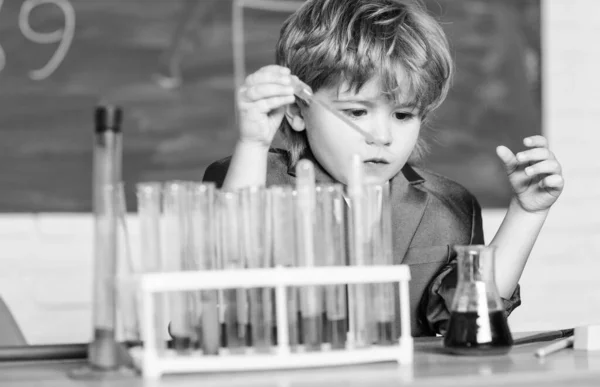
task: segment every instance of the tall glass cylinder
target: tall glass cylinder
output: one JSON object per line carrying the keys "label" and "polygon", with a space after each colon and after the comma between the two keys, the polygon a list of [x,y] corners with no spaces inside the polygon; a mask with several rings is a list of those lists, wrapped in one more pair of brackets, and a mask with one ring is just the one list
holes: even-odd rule
{"label": "tall glass cylinder", "polygon": [[[344,213],[345,209],[342,186],[336,184],[316,186],[316,221],[315,244],[316,254],[321,264],[329,266],[346,266],[346,242]],[[325,311],[324,315],[325,321],[325,339],[333,349],[345,349],[347,338],[347,300],[346,285],[327,285],[325,289]]]}
{"label": "tall glass cylinder", "polygon": [[[163,234],[164,238],[163,249],[163,262],[167,271],[181,271],[190,267],[192,263],[189,228],[189,202],[188,183],[181,181],[173,181],[165,183],[163,197]],[[170,324],[169,328],[173,341],[174,349],[179,350],[186,350],[190,348],[195,334],[191,324],[189,295],[183,292],[170,292],[169,297]]]}
{"label": "tall glass cylinder", "polygon": [[[349,224],[348,231],[350,264],[354,266],[363,266],[372,264],[371,256],[367,253],[368,247],[367,213],[368,208],[364,185],[364,174],[362,161],[359,156],[355,155],[352,160],[352,166],[349,178],[348,193],[350,209],[349,214]],[[366,284],[349,285],[350,328],[352,345],[356,347],[369,347],[374,340],[374,330],[373,307],[371,303],[371,286]]]}
{"label": "tall glass cylinder", "polygon": [[[301,160],[296,166],[297,184],[297,205],[296,209],[298,240],[298,261],[301,266],[312,267],[319,265],[315,251],[316,207],[315,193],[316,195],[314,168],[313,164],[307,160]],[[323,324],[322,320],[323,306],[323,288],[319,286],[305,286],[300,289],[300,294],[302,321],[302,335],[304,348],[309,351],[320,351],[323,340]]]}
{"label": "tall glass cylinder", "polygon": [[[219,250],[222,269],[242,269],[246,266],[241,251],[241,233],[240,229],[241,221],[239,193],[235,192],[220,191],[217,196],[219,227]],[[227,289],[223,291],[222,307],[224,307],[223,316],[225,331],[226,342],[228,349],[236,351],[247,346],[249,337],[249,316],[247,291],[243,289]]]}
{"label": "tall glass cylinder", "polygon": [[[374,265],[381,265],[385,266],[393,264],[391,229],[391,209],[389,195],[389,185],[372,185],[366,184],[364,188],[365,209],[364,213],[365,237],[364,252],[366,261]],[[374,316],[372,330],[375,334],[374,341],[380,345],[390,345],[396,343],[399,335],[395,321],[396,311],[398,304],[395,300],[398,293],[393,283],[383,283],[371,285],[371,293]]]}
{"label": "tall glass cylinder", "polygon": [[[274,265],[289,268],[298,267],[296,239],[295,193],[291,186],[271,186],[269,190],[271,210],[272,228],[272,253]],[[298,288],[289,286],[286,290],[286,299],[289,339],[289,346],[296,351],[299,340],[299,326],[298,319],[299,311]]]}
{"label": "tall glass cylinder", "polygon": [[[143,182],[136,185],[137,206],[140,238],[140,253],[142,265],[142,271],[147,273],[164,271],[161,258],[161,209],[163,185],[158,182]],[[166,336],[167,319],[165,315],[166,311],[166,294],[157,294],[155,307],[156,313],[155,312],[156,319],[155,323],[158,328],[157,342],[156,344],[159,349],[164,348]]]}
{"label": "tall glass cylinder", "polygon": [[[241,238],[242,243],[241,248],[242,256],[248,268],[267,268],[272,266],[271,246],[270,242],[272,235],[271,220],[268,215],[269,205],[266,189],[262,187],[250,187],[240,190]],[[254,349],[260,351],[268,351],[273,344],[273,326],[274,322],[273,315],[273,288],[252,288],[248,289],[252,344]]]}
{"label": "tall glass cylinder", "polygon": [[[210,271],[218,269],[216,242],[217,235],[215,211],[215,185],[211,183],[192,184],[191,191],[191,219],[194,269]],[[205,355],[217,355],[220,347],[220,327],[218,311],[218,294],[216,290],[204,290],[199,292],[200,304],[194,317],[194,323],[202,350]]]}
{"label": "tall glass cylinder", "polygon": [[118,185],[121,180],[121,169],[122,137],[121,130],[122,112],[120,108],[113,106],[101,106],[96,109],[95,116],[95,131],[93,159],[93,177],[92,184],[94,223],[94,263],[93,308],[94,339],[88,348],[88,357],[91,365],[99,369],[113,369],[118,367],[119,362],[115,337],[116,313],[116,283],[118,247],[117,243],[118,215]]}

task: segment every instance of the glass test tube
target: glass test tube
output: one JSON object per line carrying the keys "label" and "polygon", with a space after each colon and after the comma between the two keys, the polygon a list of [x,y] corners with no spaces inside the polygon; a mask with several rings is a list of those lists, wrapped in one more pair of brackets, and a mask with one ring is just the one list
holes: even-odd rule
{"label": "glass test tube", "polygon": [[[315,180],[313,164],[308,160],[300,160],[296,166],[297,186],[297,205],[298,257],[299,264],[308,267],[316,266],[315,246],[314,235],[316,220]],[[304,286],[300,291],[302,322],[301,328],[304,348],[309,351],[320,351],[323,340],[322,333],[323,328],[322,317],[323,309],[322,286]]]}
{"label": "glass test tube", "polygon": [[93,178],[92,185],[94,220],[94,265],[93,308],[94,338],[88,347],[88,360],[92,366],[101,369],[112,369],[119,366],[118,349],[115,338],[116,308],[116,291],[118,220],[118,198],[117,185],[121,180],[122,135],[121,131],[122,113],[120,107],[110,106],[99,106],[95,112],[95,131],[93,159]]}
{"label": "glass test tube", "polygon": [[[193,257],[195,270],[214,270],[218,269],[216,245],[216,224],[214,203],[215,197],[215,185],[211,183],[193,183],[191,187],[191,230],[193,250]],[[218,309],[218,292],[214,290],[204,290],[199,293],[200,305],[194,318],[194,323],[201,349],[205,355],[218,355],[220,346],[220,327]]]}
{"label": "glass test tube", "polygon": [[[368,184],[364,186],[365,208],[365,249],[364,253],[367,261],[375,265],[393,265],[391,229],[391,211],[389,195],[389,185],[372,185]],[[371,284],[371,303],[374,307],[375,325],[374,329],[375,335],[375,342],[380,345],[390,345],[395,343],[398,338],[395,321],[395,310],[397,306],[393,283]]]}
{"label": "glass test tube", "polygon": [[[161,210],[162,192],[163,188],[162,183],[156,182],[145,182],[136,184],[137,207],[140,231],[140,254],[143,265],[142,272],[160,272],[164,270],[161,259]],[[157,329],[157,349],[165,349],[167,320],[165,315],[166,311],[166,301],[165,294],[161,293],[156,295],[155,312],[156,319],[155,322]]]}
{"label": "glass test tube", "polygon": [[[294,205],[295,201],[295,193],[291,186],[273,186],[269,188],[271,207],[272,229],[273,233],[272,246],[272,253],[274,265],[289,268],[293,268],[298,266],[296,254],[296,238],[295,209]],[[286,300],[287,309],[289,340],[289,345],[292,350],[296,350],[299,342],[299,329],[298,316],[299,312],[298,299],[298,289],[295,287],[288,287],[286,292],[287,302]]]}
{"label": "glass test tube", "polygon": [[[344,212],[344,202],[342,190],[342,186],[338,184],[318,186],[316,191],[317,213],[316,231],[315,236],[316,252],[321,262],[328,266],[346,266],[346,246]],[[344,349],[347,341],[347,301],[345,285],[326,285],[325,290],[325,341],[329,342],[332,349]]]}
{"label": "glass test tube", "polygon": [[[188,183],[181,181],[173,181],[165,183],[163,195],[163,207],[164,263],[167,271],[181,271],[188,266],[190,261],[189,230],[189,204]],[[173,349],[180,351],[190,349],[195,333],[191,325],[189,294],[182,292],[170,292],[168,296],[170,317],[170,332],[173,339]]]}
{"label": "glass test tube", "polygon": [[[240,200],[242,256],[248,268],[263,268],[272,267],[270,238],[272,237],[271,220],[268,214],[268,197],[265,187],[248,187],[240,190]],[[252,288],[248,289],[251,332],[251,338],[253,349],[263,352],[270,350],[273,344],[273,309],[274,291],[270,286],[263,288]]]}
{"label": "glass test tube", "polygon": [[[246,266],[241,253],[240,228],[241,218],[239,211],[239,194],[235,192],[220,191],[217,195],[219,226],[219,247],[221,264],[223,269],[241,269]],[[236,351],[247,346],[249,339],[248,330],[248,301],[246,289],[225,289],[223,292],[222,307],[224,307],[223,316],[225,328],[225,339],[228,349]]]}
{"label": "glass test tube", "polygon": [[[350,261],[351,265],[361,266],[370,264],[368,257],[365,253],[365,249],[366,235],[364,226],[365,218],[365,203],[363,167],[362,161],[358,155],[353,155],[351,167],[351,172],[349,176],[348,193],[350,200],[349,233]],[[369,306],[371,297],[369,296],[370,290],[370,286],[366,284],[364,285],[349,285],[350,329],[352,335],[352,342],[355,347],[366,347],[370,346],[374,338],[374,326]]]}
{"label": "glass test tube", "polygon": [[119,283],[117,295],[118,297],[117,306],[117,322],[118,330],[117,339],[121,342],[138,343],[140,340],[139,303],[132,279],[133,275],[143,272],[143,262],[140,256],[132,254],[130,243],[129,230],[127,224],[127,212],[124,185],[122,182],[116,185],[116,191],[118,232],[117,261],[118,278],[124,279]]}

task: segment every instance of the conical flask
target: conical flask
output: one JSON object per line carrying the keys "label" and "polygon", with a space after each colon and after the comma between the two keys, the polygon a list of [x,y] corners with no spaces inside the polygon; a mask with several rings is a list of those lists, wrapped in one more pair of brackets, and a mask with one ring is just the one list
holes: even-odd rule
{"label": "conical flask", "polygon": [[507,353],[512,346],[513,340],[508,325],[502,301],[499,295],[495,282],[495,246],[471,245],[469,246],[455,246],[454,248],[457,253],[458,271],[458,279],[456,291],[452,302],[450,319],[444,341],[444,347],[451,352],[460,355],[497,355]]}

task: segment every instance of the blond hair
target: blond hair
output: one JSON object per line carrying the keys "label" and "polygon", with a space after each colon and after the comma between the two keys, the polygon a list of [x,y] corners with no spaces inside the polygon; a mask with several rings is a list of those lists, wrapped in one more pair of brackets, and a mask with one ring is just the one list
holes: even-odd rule
{"label": "blond hair", "polygon": [[[384,94],[394,99],[399,97],[398,69],[403,69],[410,89],[401,91],[412,97],[412,102],[417,108],[422,121],[442,103],[447,94],[454,70],[446,36],[440,26],[419,1],[382,0],[309,0],[283,24],[276,48],[276,63],[289,69],[316,92],[319,88],[340,86],[345,81],[355,93],[373,77],[377,76],[381,81]],[[294,131],[285,118],[280,128],[290,155],[290,165],[294,166],[308,147],[306,133]],[[426,151],[426,144],[421,135],[408,163],[417,162]]]}

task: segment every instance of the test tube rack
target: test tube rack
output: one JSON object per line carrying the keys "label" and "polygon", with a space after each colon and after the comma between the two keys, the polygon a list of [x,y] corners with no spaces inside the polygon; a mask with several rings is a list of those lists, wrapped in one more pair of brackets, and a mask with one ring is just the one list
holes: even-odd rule
{"label": "test tube rack", "polygon": [[[302,369],[316,367],[349,365],[391,361],[404,365],[413,363],[413,339],[411,335],[409,291],[410,271],[407,265],[384,266],[285,268],[281,267],[258,269],[166,272],[141,274],[133,280],[141,302],[141,330],[144,345],[131,350],[131,355],[143,378],[148,380],[159,379],[165,374],[272,370],[285,369]],[[213,290],[257,287],[271,287],[275,289],[277,333],[277,344],[270,353],[226,354],[222,356],[205,356],[200,353],[180,354],[173,350],[157,348],[157,329],[155,322],[155,299],[157,294],[179,291]],[[289,337],[286,307],[286,292],[288,287],[318,285],[371,284],[378,283],[398,283],[400,310],[401,334],[397,344],[389,346],[373,346],[365,348],[349,348],[342,350],[307,352],[293,352],[289,346]]]}

